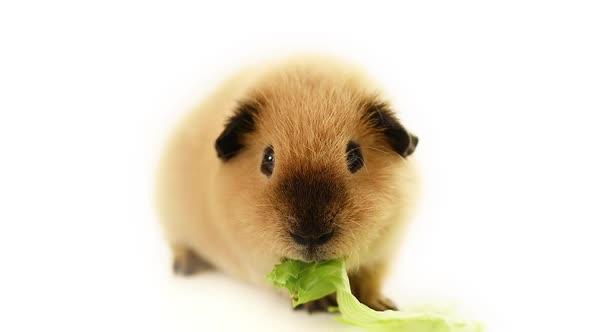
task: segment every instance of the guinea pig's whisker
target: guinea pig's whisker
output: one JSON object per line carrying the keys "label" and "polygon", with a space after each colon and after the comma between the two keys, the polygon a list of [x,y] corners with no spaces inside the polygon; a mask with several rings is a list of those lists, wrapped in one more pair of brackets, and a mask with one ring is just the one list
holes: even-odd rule
{"label": "guinea pig's whisker", "polygon": [[362,226],[361,225],[359,222],[351,220],[349,220],[349,222],[354,224],[358,226]]}
{"label": "guinea pig's whisker", "polygon": [[350,266],[354,266],[354,270],[351,272],[355,272],[358,271],[358,267],[360,266],[360,255],[358,252],[358,248],[352,247],[354,248],[350,248],[349,252],[352,253],[348,257],[349,261],[353,264],[347,264]]}
{"label": "guinea pig's whisker", "polygon": [[405,159],[403,157],[396,153],[392,154],[388,152],[381,149],[370,146],[365,147],[382,153],[394,159],[398,159],[405,163]]}
{"label": "guinea pig's whisker", "polygon": [[[341,225],[342,229],[346,231],[352,237],[354,242],[356,243],[357,239],[356,240],[356,236],[350,227],[348,226]],[[360,224],[356,224],[359,225],[360,227]]]}
{"label": "guinea pig's whisker", "polygon": [[370,170],[368,164],[364,163],[364,168],[363,166],[362,171],[368,174],[369,176],[370,174]]}

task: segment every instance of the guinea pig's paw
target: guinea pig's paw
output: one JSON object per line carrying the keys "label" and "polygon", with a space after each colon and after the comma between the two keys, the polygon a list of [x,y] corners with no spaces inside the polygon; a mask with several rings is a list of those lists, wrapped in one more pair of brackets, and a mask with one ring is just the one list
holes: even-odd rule
{"label": "guinea pig's paw", "polygon": [[213,269],[213,266],[208,262],[188,248],[182,247],[173,247],[173,269],[174,273],[180,275],[189,276],[202,271],[209,270]]}
{"label": "guinea pig's paw", "polygon": [[386,297],[382,295],[377,293],[378,294],[373,294],[359,298],[359,301],[371,308],[378,311],[393,310],[398,310],[398,308],[393,301]]}
{"label": "guinea pig's paw", "polygon": [[329,307],[336,307],[337,303],[335,293],[322,298],[299,305],[295,307],[294,306],[294,310],[305,310],[309,313],[318,312],[328,312]]}

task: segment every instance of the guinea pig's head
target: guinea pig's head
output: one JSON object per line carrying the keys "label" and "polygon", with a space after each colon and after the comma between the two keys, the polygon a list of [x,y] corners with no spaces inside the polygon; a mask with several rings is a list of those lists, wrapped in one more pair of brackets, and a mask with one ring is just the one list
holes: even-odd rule
{"label": "guinea pig's head", "polygon": [[318,261],[341,257],[353,257],[391,229],[397,210],[403,208],[405,197],[406,158],[414,152],[418,139],[404,128],[386,102],[373,90],[366,87],[364,81],[355,76],[340,75],[327,71],[295,70],[265,77],[236,105],[235,112],[228,120],[215,145],[221,164],[221,173],[230,184],[232,200],[240,200],[238,222],[248,239],[263,249],[281,257],[310,261]]}

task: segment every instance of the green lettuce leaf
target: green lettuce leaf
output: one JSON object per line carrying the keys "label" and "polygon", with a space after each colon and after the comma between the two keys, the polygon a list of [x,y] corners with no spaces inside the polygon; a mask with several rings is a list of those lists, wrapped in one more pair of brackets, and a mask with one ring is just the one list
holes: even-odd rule
{"label": "green lettuce leaf", "polygon": [[483,326],[480,322],[458,320],[450,315],[433,311],[427,312],[401,311],[376,311],[371,309],[358,301],[351,292],[343,258],[319,263],[310,263],[293,260],[285,260],[276,266],[267,277],[275,286],[288,289],[293,301],[293,306],[319,299],[330,294],[336,293],[339,311],[342,315],[336,319],[348,324],[365,328],[370,331],[381,332],[483,332]]}
{"label": "green lettuce leaf", "polygon": [[340,259],[319,263],[310,263],[294,260],[285,260],[282,264],[276,265],[273,270],[267,277],[276,287],[287,288],[293,300],[293,306],[319,299],[327,295],[334,293],[339,289],[349,289],[348,280],[344,266],[344,261]]}

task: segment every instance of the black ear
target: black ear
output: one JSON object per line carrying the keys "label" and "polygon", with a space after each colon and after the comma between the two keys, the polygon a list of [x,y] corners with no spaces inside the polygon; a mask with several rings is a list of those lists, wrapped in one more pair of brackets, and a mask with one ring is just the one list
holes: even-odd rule
{"label": "black ear", "polygon": [[241,103],[233,116],[230,117],[227,122],[223,131],[217,139],[215,145],[218,157],[224,161],[228,160],[235,156],[245,145],[244,141],[244,135],[255,130],[255,118],[258,110],[254,104],[248,103]]}
{"label": "black ear", "polygon": [[414,152],[419,140],[416,136],[408,132],[397,119],[393,113],[385,103],[377,102],[371,102],[366,108],[366,116],[369,124],[383,133],[387,141],[394,151],[404,158],[410,155]]}

